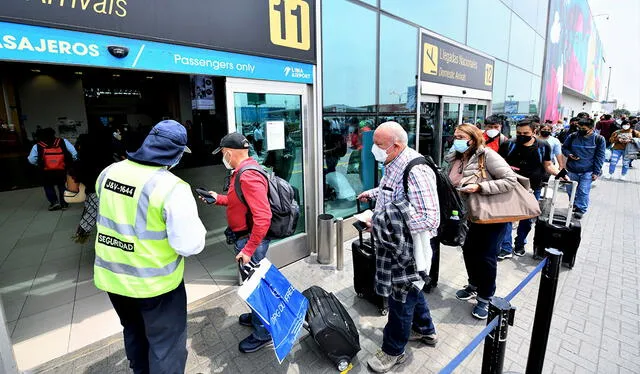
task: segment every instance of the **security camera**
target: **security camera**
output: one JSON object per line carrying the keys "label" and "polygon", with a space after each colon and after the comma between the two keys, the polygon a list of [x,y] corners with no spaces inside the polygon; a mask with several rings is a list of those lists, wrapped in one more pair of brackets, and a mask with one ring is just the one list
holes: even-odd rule
{"label": "security camera", "polygon": [[111,55],[117,58],[124,58],[128,56],[129,50],[127,47],[115,46],[107,46],[108,50]]}

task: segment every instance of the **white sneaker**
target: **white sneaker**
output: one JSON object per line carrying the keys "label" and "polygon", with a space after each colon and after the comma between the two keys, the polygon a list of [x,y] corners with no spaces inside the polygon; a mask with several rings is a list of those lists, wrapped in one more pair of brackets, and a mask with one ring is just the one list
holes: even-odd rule
{"label": "white sneaker", "polygon": [[611,174],[605,174],[604,177],[605,180],[610,180],[612,176]]}
{"label": "white sneaker", "polygon": [[627,179],[626,175],[621,175],[620,179],[618,180],[622,181],[626,181]]}

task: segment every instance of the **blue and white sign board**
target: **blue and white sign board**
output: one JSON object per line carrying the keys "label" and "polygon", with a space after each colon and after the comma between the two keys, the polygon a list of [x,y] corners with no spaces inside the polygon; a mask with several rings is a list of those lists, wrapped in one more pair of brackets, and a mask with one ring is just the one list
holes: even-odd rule
{"label": "blue and white sign board", "polygon": [[[205,75],[212,75],[302,83],[313,83],[313,65],[254,56],[132,39],[5,22],[0,22],[0,60],[21,61],[136,70]],[[122,59],[112,56],[108,50],[109,45],[128,48],[128,55]]]}

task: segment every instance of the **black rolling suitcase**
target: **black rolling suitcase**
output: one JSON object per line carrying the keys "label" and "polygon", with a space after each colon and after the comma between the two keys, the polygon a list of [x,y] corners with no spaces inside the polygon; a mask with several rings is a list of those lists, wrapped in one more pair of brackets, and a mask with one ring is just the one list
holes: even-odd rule
{"label": "black rolling suitcase", "polygon": [[[575,261],[577,252],[581,241],[581,221],[573,218],[573,203],[575,199],[578,183],[574,181],[570,182],[555,181],[553,189],[553,195],[550,199],[545,197],[542,201],[542,214],[538,217],[535,228],[534,239],[534,257],[539,259],[545,257],[545,249],[550,248],[554,248],[560,250],[563,254],[562,265],[568,268],[573,268]],[[567,211],[556,209],[556,201],[559,191],[559,186],[571,183],[572,186],[569,205]]]}
{"label": "black rolling suitcase", "polygon": [[328,357],[329,359],[333,361],[339,371],[343,371],[349,368],[352,360],[360,350],[359,335],[356,327],[352,319],[342,304],[334,295],[317,286],[313,286],[302,292],[309,301],[309,305],[306,317],[307,328],[313,338]]}
{"label": "black rolling suitcase", "polygon": [[[377,307],[381,315],[387,315],[388,311],[388,299],[379,295],[375,291],[376,256],[372,236],[367,240],[364,239],[363,228],[356,225],[359,235],[358,239],[352,243],[352,255],[354,271],[354,290],[358,296],[367,300]],[[360,202],[357,200],[357,207],[358,213],[362,213]],[[374,204],[370,204],[372,208]]]}

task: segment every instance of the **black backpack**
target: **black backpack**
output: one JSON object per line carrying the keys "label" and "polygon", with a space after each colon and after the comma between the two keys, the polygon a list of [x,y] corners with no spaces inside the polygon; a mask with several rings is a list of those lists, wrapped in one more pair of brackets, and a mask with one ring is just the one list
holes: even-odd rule
{"label": "black backpack", "polygon": [[[440,208],[440,225],[438,229],[438,238],[441,243],[450,246],[463,246],[468,229],[466,221],[466,208],[462,199],[448,177],[434,162],[430,156],[425,157],[419,157],[409,162],[404,171],[403,176],[403,184],[405,195],[408,195],[408,181],[410,172],[413,167],[417,165],[428,165],[433,171],[436,177],[437,191]],[[457,211],[457,216],[454,215],[454,211]]]}
{"label": "black backpack", "polygon": [[294,187],[283,179],[272,174],[268,174],[263,168],[255,165],[249,165],[241,168],[237,173],[234,184],[234,188],[237,195],[241,202],[249,208],[247,220],[249,226],[251,226],[251,211],[243,195],[240,182],[240,178],[243,172],[247,170],[253,170],[257,171],[267,179],[268,185],[268,198],[272,213],[271,223],[267,236],[270,239],[278,239],[285,238],[294,234],[296,230],[300,213],[298,204],[295,197],[296,193]]}

